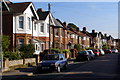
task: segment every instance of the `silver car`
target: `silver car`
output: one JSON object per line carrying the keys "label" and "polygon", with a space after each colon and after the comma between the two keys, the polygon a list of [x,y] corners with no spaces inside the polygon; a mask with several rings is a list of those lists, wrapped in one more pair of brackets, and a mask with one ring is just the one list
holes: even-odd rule
{"label": "silver car", "polygon": [[111,49],[112,53],[118,53],[118,50],[116,49]]}

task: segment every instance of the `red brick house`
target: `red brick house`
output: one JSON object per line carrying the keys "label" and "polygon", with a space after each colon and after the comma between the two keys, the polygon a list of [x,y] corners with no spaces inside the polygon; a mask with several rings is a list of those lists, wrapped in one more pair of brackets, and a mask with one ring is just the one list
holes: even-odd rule
{"label": "red brick house", "polygon": [[7,3],[9,10],[10,11],[6,11],[4,8],[2,14],[3,28],[2,26],[3,31],[3,35],[9,35],[11,40],[11,48],[14,52],[15,48],[19,47],[17,48],[19,48],[21,44],[29,44],[31,39],[32,39],[32,37],[33,29],[32,31],[33,23],[34,21],[39,19],[39,18],[34,7],[32,2],[27,2],[23,3]]}

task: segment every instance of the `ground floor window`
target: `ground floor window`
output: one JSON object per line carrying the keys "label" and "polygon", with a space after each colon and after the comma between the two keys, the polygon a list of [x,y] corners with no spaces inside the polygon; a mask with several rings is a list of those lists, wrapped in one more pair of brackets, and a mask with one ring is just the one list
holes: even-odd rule
{"label": "ground floor window", "polygon": [[59,43],[56,43],[55,46],[55,48],[59,48]]}
{"label": "ground floor window", "polygon": [[64,49],[64,44],[61,44],[61,49]]}
{"label": "ground floor window", "polygon": [[24,43],[24,39],[18,39],[18,49],[22,48],[21,47]]}

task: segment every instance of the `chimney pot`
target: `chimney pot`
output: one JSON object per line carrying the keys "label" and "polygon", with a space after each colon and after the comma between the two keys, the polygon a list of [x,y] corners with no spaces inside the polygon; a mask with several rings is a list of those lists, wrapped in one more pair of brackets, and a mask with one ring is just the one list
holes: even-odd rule
{"label": "chimney pot", "polygon": [[39,8],[38,11],[43,12],[42,8]]}

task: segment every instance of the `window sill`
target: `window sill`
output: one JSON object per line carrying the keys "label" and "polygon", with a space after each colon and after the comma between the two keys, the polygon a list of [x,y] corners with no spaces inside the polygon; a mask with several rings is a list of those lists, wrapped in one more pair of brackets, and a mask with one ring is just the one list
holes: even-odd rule
{"label": "window sill", "polygon": [[40,34],[44,34],[44,32],[40,32]]}
{"label": "window sill", "polygon": [[16,30],[25,30],[23,28],[19,28]]}
{"label": "window sill", "polygon": [[55,37],[60,37],[56,35],[55,35]]}

